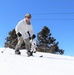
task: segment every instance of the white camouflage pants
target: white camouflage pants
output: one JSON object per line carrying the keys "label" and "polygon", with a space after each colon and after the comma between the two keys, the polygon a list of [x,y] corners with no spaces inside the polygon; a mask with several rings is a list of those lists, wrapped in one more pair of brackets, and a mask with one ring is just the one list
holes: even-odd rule
{"label": "white camouflage pants", "polygon": [[30,52],[30,45],[29,38],[24,40],[22,37],[18,37],[18,42],[15,48],[15,50],[19,50],[19,47],[20,49],[22,42],[23,44],[23,40],[25,42],[25,46],[28,52],[29,50]]}

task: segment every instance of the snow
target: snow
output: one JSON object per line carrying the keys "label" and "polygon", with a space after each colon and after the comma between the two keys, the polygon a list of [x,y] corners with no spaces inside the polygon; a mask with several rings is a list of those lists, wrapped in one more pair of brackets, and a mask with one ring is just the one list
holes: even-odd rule
{"label": "snow", "polygon": [[[42,53],[38,52],[34,54],[34,57],[27,57],[26,50],[21,50],[22,55],[16,55],[14,54],[14,50],[12,49],[6,48],[5,50],[4,53],[2,53],[0,52],[0,71],[0,75],[74,75],[74,70],[73,72],[74,68],[74,58],[73,56],[69,56],[59,55],[47,53]],[[1,51],[5,49],[3,48],[0,48],[0,51]],[[42,55],[44,56],[40,58],[39,56]]]}

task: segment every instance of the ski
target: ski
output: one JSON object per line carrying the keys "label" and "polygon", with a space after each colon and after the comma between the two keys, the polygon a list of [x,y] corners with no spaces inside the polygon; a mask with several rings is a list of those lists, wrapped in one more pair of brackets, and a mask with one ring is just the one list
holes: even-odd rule
{"label": "ski", "polygon": [[35,55],[35,54],[31,56],[19,54],[14,54],[10,53],[10,55],[15,55],[25,57],[38,57],[42,58],[44,56],[42,55]]}

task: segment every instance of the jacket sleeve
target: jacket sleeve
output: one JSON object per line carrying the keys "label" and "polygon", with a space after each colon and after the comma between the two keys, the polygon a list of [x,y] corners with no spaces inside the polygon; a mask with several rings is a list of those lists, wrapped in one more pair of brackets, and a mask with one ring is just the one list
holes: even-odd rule
{"label": "jacket sleeve", "polygon": [[20,31],[21,22],[19,22],[16,26],[15,29],[17,35],[18,31],[19,33]]}
{"label": "jacket sleeve", "polygon": [[30,25],[29,34],[30,32],[31,38],[34,33],[32,25]]}

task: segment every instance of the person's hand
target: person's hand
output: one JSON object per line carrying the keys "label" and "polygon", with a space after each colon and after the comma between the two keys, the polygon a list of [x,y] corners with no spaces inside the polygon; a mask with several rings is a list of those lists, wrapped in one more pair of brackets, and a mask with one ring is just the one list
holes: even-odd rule
{"label": "person's hand", "polygon": [[22,36],[18,31],[17,35],[20,37]]}
{"label": "person's hand", "polygon": [[36,38],[36,35],[34,33],[32,36],[32,39]]}

